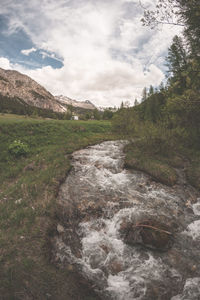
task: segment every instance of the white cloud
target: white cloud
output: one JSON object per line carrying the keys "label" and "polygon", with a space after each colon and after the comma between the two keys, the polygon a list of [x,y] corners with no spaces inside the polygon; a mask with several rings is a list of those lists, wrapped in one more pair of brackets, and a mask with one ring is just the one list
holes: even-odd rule
{"label": "white cloud", "polygon": [[27,49],[21,50],[21,53],[27,56],[31,53],[37,51],[37,49],[33,47],[31,49]]}
{"label": "white cloud", "polygon": [[[175,33],[170,27],[166,27],[161,31],[152,31],[148,28],[143,27],[140,21],[142,14],[142,10],[137,0],[38,0],[31,1],[25,0],[14,1],[1,0],[2,12],[10,14],[10,31],[22,27],[31,38],[38,49],[55,53],[56,57],[62,57],[64,65],[61,69],[54,69],[50,66],[32,70],[28,70],[19,65],[17,68],[32,77],[54,94],[63,94],[79,100],[89,99],[98,105],[120,105],[122,100],[128,100],[133,103],[135,97],[139,97],[144,86],[158,85],[164,77],[163,70],[163,57]],[[155,2],[154,0],[143,0],[142,2],[146,7]],[[27,56],[34,49],[22,50]],[[144,68],[149,70],[145,76]]]}
{"label": "white cloud", "polygon": [[7,70],[8,69],[12,69],[12,68],[8,59],[4,57],[0,57],[0,67]]}

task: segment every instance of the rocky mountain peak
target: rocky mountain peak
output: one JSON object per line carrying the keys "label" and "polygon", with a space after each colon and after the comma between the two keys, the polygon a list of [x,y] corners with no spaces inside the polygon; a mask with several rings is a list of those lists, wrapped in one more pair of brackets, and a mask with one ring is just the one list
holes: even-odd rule
{"label": "rocky mountain peak", "polygon": [[70,98],[66,96],[60,95],[59,96],[55,96],[56,100],[60,102],[61,104],[66,105],[73,105],[71,106],[85,109],[93,110],[97,108],[96,107],[92,102],[88,100],[82,101],[78,101]]}
{"label": "rocky mountain peak", "polygon": [[2,96],[6,96],[10,98],[20,98],[29,105],[34,106],[45,109],[49,109],[58,112],[65,112],[66,108],[56,101],[56,100],[52,94],[34,80],[30,78],[30,77],[19,72],[14,70],[5,70],[0,67],[0,93]]}

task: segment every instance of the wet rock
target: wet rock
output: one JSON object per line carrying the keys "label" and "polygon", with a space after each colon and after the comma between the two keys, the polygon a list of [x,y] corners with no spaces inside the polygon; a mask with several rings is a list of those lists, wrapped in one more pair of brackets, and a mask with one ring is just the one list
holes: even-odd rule
{"label": "wet rock", "polygon": [[154,281],[152,280],[147,286],[147,288],[145,296],[145,300],[167,300],[171,299],[172,295],[173,295],[173,291],[174,287],[172,285],[170,290],[169,288],[168,290],[167,286],[168,282],[164,283],[161,281]]}
{"label": "wet rock", "polygon": [[57,226],[57,232],[60,234],[64,232],[65,230],[63,226],[59,224]]}
{"label": "wet rock", "polygon": [[104,250],[103,251],[107,254],[108,254],[110,250],[108,246],[103,244],[104,245],[99,246],[102,247],[100,248]]}
{"label": "wet rock", "polygon": [[106,255],[104,251],[103,250],[101,251],[102,250],[98,251],[98,255],[95,253],[91,254],[89,258],[89,261],[90,265],[93,269],[97,269],[97,268],[101,267],[102,261],[104,261],[106,259]]}
{"label": "wet rock", "polygon": [[187,299],[196,300],[200,299],[199,297],[200,295],[200,278],[196,277],[198,278],[189,278],[186,280],[184,288],[182,294],[177,295],[172,298],[171,300]]}
{"label": "wet rock", "polygon": [[166,251],[170,249],[173,243],[173,236],[172,232],[169,227],[157,221],[153,220],[146,220],[136,223],[124,222],[121,224],[120,231],[123,237],[125,243],[129,244],[129,245],[133,246],[138,244],[150,249],[155,250]]}
{"label": "wet rock", "polygon": [[123,269],[123,263],[120,261],[116,259],[115,259],[112,261],[111,262],[109,266],[109,269],[112,275],[116,275],[120,272],[123,271],[124,267]]}

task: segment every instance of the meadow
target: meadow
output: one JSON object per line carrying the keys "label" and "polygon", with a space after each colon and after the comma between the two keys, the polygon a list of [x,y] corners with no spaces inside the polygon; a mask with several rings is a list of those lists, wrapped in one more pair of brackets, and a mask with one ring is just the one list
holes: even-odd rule
{"label": "meadow", "polygon": [[[65,179],[71,168],[70,160],[72,152],[90,145],[115,138],[111,132],[111,125],[109,121],[67,121],[33,118],[14,115],[2,115],[0,117],[0,283],[0,291],[1,299],[71,299],[98,299],[79,275],[73,269],[67,270],[61,270],[57,268],[50,262],[51,250],[48,243],[51,233],[55,230],[57,222],[56,217],[56,198],[61,184]],[[27,151],[18,152],[16,147],[11,151],[12,147],[16,142]]]}

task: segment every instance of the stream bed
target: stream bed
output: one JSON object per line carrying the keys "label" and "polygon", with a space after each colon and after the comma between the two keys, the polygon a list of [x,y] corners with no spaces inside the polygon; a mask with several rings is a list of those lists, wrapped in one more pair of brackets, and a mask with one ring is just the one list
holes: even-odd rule
{"label": "stream bed", "polygon": [[[60,213],[60,220],[57,226],[57,233],[53,240],[53,249],[54,261],[61,267],[74,269],[83,275],[102,299],[127,300],[200,300],[200,194],[186,182],[183,170],[178,170],[179,180],[175,186],[169,187],[154,181],[148,176],[141,172],[124,169],[124,156],[123,149],[126,143],[125,141],[109,141],[75,152],[72,161],[73,168],[61,187],[58,198]],[[165,234],[169,238],[163,247],[153,245],[146,234],[150,228],[161,234]],[[161,229],[157,228],[155,224],[161,224]],[[144,235],[148,242],[144,244]]]}

